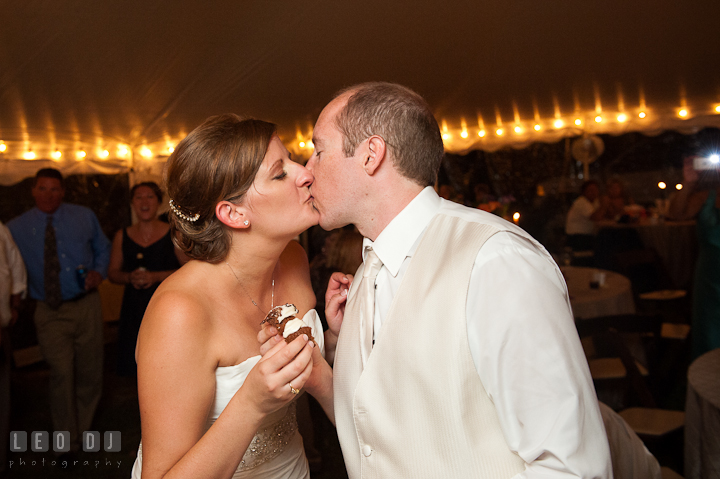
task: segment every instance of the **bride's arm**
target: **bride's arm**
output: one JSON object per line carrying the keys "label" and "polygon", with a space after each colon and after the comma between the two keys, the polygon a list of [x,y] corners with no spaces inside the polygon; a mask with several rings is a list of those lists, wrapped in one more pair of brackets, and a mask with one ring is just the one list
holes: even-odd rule
{"label": "bride's arm", "polygon": [[288,402],[294,397],[287,385],[291,381],[300,389],[310,373],[312,348],[301,338],[289,345],[279,344],[266,353],[212,427],[205,433],[206,421],[214,399],[217,359],[212,356],[210,347],[211,330],[207,313],[199,303],[172,291],[164,291],[154,297],[149,306],[140,332],[137,349],[139,398],[142,427],[143,456],[142,475],[144,479],[167,478],[231,477],[264,417]]}

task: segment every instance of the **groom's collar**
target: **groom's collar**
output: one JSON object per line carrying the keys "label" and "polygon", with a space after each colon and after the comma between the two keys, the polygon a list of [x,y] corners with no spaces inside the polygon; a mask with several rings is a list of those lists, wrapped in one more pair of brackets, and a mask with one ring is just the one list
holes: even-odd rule
{"label": "groom's collar", "polygon": [[366,255],[366,249],[371,246],[391,275],[396,276],[405,258],[412,255],[417,247],[418,241],[432,219],[439,210],[441,205],[441,199],[432,187],[428,186],[421,191],[385,228],[374,242],[366,238],[363,241],[363,262]]}

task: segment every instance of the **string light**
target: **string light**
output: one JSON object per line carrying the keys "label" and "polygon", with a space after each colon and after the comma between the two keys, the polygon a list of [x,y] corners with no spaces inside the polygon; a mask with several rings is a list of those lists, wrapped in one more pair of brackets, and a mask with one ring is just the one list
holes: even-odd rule
{"label": "string light", "polygon": [[521,216],[519,212],[515,212],[512,217],[513,221],[513,222],[517,224],[519,222],[520,216]]}
{"label": "string light", "polygon": [[[497,110],[495,126],[485,125],[478,112],[477,127],[469,128],[464,117],[457,126],[450,128],[446,119],[439,119],[441,136],[448,151],[467,147],[468,143],[452,143],[460,140],[489,139],[488,146],[492,146],[494,141],[499,145],[524,139],[525,135],[534,136],[538,141],[550,141],[557,137],[552,135],[571,136],[579,134],[575,128],[564,131],[558,131],[573,125],[581,132],[586,127],[589,132],[608,133],[621,132],[620,124],[636,122],[638,130],[645,128],[640,122],[653,114],[653,121],[664,122],[657,127],[672,129],[672,122],[695,118],[683,98],[679,106],[661,115],[655,110],[649,110],[641,97],[640,104],[627,113],[627,103],[620,102],[616,111],[603,111],[596,101],[595,110],[585,111],[580,108],[580,103],[576,102],[574,113],[565,116],[556,104],[554,118],[542,118],[536,106],[533,118],[525,122],[521,118],[517,106],[513,103],[514,119],[511,125],[503,121]],[[136,145],[131,148],[128,144],[115,144],[106,149],[102,145],[105,140],[99,139],[96,147],[89,151],[91,158],[106,159],[113,157],[119,159],[133,158],[133,153],[145,159],[153,159],[156,151],[161,152],[159,159],[163,160],[175,151],[175,140],[167,136],[162,142]],[[8,150],[14,155],[26,159],[46,158],[57,161],[63,159],[65,153],[80,161],[88,158],[88,153],[82,149],[60,151],[55,145],[54,138],[50,145],[42,145],[37,153],[33,151],[32,143],[30,138],[25,138],[22,149],[19,142],[0,140],[0,154],[5,153],[1,158],[6,158]],[[300,152],[305,156],[312,152],[314,145],[307,138],[311,137],[311,132],[300,132],[291,141]],[[698,115],[720,114],[720,102],[710,102],[704,109],[692,110]],[[664,188],[679,187],[671,183]],[[590,123],[603,126],[589,126]],[[544,137],[547,129],[548,139]]]}
{"label": "string light", "polygon": [[679,183],[675,185],[676,190],[682,190],[683,186],[681,183]]}
{"label": "string light", "polygon": [[117,149],[117,153],[118,157],[123,158],[128,157],[130,153],[128,146],[124,145],[119,145]]}
{"label": "string light", "polygon": [[453,137],[452,136],[448,131],[448,129],[447,124],[445,120],[442,120],[442,139],[445,140],[449,140]]}
{"label": "string light", "polygon": [[663,190],[666,189],[667,186],[665,182],[661,181],[658,183],[658,187]]}

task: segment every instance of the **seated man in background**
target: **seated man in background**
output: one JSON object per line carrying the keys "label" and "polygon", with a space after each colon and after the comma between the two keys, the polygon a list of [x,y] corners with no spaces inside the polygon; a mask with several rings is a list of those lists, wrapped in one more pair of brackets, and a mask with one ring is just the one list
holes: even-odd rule
{"label": "seated man in background", "polygon": [[581,194],[573,203],[567,215],[566,224],[567,243],[573,250],[577,251],[592,250],[593,246],[596,227],[595,221],[602,219],[604,213],[599,201],[600,191],[598,183],[593,180],[588,180],[581,186]]}

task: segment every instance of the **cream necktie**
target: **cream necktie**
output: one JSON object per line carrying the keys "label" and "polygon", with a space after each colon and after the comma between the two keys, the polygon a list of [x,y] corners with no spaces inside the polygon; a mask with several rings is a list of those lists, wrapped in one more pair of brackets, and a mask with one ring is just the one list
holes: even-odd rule
{"label": "cream necktie", "polygon": [[372,248],[368,248],[364,262],[363,275],[351,309],[355,310],[359,318],[359,322],[361,346],[362,363],[364,367],[372,349],[375,303],[374,299],[375,293],[375,282],[377,275],[383,264],[377,256]]}

